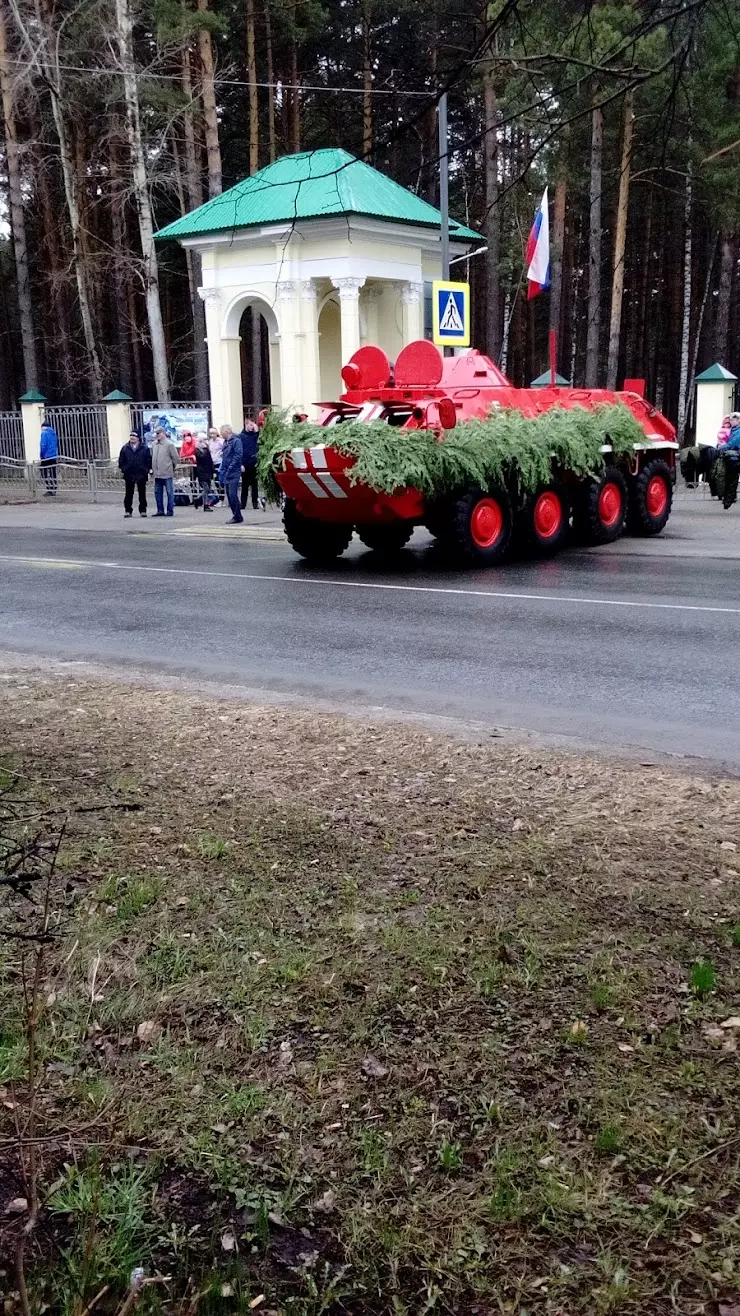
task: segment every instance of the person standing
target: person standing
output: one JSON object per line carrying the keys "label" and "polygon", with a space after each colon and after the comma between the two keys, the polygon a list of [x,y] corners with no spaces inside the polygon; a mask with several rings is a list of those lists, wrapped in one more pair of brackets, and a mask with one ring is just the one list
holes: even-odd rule
{"label": "person standing", "polygon": [[730,433],[726,444],[722,449],[725,465],[723,506],[726,511],[737,501],[738,486],[740,482],[740,412],[733,412],[730,417]]}
{"label": "person standing", "polygon": [[151,449],[151,467],[154,478],[155,500],[157,508],[156,517],[164,516],[164,495],[167,494],[167,517],[174,515],[174,476],[179,460],[179,456],[176,446],[170,441],[165,429],[159,428],[156,432],[154,442]]}
{"label": "person standing", "polygon": [[136,432],[132,430],[128,442],[122,446],[117,463],[125,481],[124,508],[124,517],[131,518],[133,511],[134,490],[138,492],[138,510],[141,517],[147,517],[147,506],[146,487],[152,463],[151,452]]}
{"label": "person standing", "polygon": [[257,510],[258,506],[257,462],[258,454],[258,442],[259,432],[257,424],[252,420],[247,420],[239,436],[242,446],[242,470],[240,507],[242,511],[246,508],[250,490],[253,510]]}
{"label": "person standing", "polygon": [[203,512],[211,512],[213,509],[209,502],[215,470],[214,463],[205,434],[199,434],[196,439],[195,456],[195,469],[203,504]]}
{"label": "person standing", "polygon": [[195,437],[190,430],[184,430],[180,451],[180,459],[182,463],[195,464],[195,457],[196,441]]}
{"label": "person standing", "polygon": [[214,468],[217,471],[220,466],[224,443],[218,431],[215,427],[211,427],[208,432],[208,446],[213,460]]}
{"label": "person standing", "polygon": [[57,433],[48,421],[44,420],[41,427],[40,440],[40,462],[42,477],[46,486],[44,497],[52,497],[56,495],[58,482],[58,469],[59,439]]}
{"label": "person standing", "polygon": [[240,524],[244,522],[240,507],[239,488],[240,478],[243,470],[242,457],[242,446],[240,438],[234,434],[232,427],[228,424],[221,427],[220,434],[223,440],[223,448],[220,467],[219,478],[225,490],[227,499],[232,513],[230,524]]}

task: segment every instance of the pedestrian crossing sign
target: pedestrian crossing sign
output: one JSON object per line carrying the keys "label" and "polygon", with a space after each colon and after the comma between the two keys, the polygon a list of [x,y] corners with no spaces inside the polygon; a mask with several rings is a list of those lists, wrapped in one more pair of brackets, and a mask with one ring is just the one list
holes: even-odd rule
{"label": "pedestrian crossing sign", "polygon": [[466,347],[470,345],[470,288],[468,283],[463,283],[444,281],[433,281],[433,342],[440,346],[455,346]]}

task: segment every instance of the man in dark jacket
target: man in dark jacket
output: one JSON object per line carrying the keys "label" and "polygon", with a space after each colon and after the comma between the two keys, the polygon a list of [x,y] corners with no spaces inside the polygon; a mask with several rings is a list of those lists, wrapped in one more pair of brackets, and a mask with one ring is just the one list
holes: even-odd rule
{"label": "man in dark jacket", "polygon": [[242,446],[242,454],[243,472],[241,482],[241,493],[240,506],[242,511],[246,508],[249,494],[251,490],[252,507],[256,511],[258,507],[258,491],[257,474],[258,440],[259,432],[256,423],[252,420],[247,420],[239,436]]}
{"label": "man in dark jacket", "polygon": [[132,431],[128,441],[121,449],[118,461],[119,468],[122,472],[125,484],[124,505],[124,516],[129,519],[132,515],[134,490],[138,492],[139,513],[142,518],[147,516],[146,486],[151,466],[151,453],[146,444],[142,442],[137,433]]}
{"label": "man in dark jacket", "polygon": [[234,434],[232,427],[228,424],[221,427],[220,433],[224,443],[221,460],[219,478],[225,490],[227,499],[232,513],[231,524],[243,524],[243,517],[241,512],[239,494],[239,485],[243,467],[242,458],[242,446],[240,438]]}

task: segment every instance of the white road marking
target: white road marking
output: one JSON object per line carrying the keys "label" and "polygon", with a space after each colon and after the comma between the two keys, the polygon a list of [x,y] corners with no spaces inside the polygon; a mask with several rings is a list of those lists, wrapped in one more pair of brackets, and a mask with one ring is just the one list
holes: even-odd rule
{"label": "white road marking", "polygon": [[498,599],[680,612],[740,615],[740,607],[713,605],[699,605],[550,594],[542,594],[510,591],[474,589],[459,587],[429,586],[360,581],[301,576],[286,576],[258,573],[220,571],[203,569],[154,566],[122,562],[34,557],[26,555],[0,555],[0,561],[55,567],[64,565],[129,572],[270,582],[294,585],[337,587],[382,591],[477,597]]}

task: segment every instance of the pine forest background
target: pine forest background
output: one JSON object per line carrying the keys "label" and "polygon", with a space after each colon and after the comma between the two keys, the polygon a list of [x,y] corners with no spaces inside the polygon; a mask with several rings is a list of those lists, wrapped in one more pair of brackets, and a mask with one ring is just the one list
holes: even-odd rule
{"label": "pine forest background", "polygon": [[[199,262],[172,244],[154,246],[152,232],[281,154],[325,146],[344,146],[435,204],[438,200],[437,97],[449,89],[451,213],[485,233],[489,252],[471,259],[475,345],[488,350],[520,385],[547,367],[547,321],[559,331],[559,369],[578,385],[614,385],[626,376],[646,377],[649,396],[685,429],[695,373],[716,359],[740,373],[740,8],[730,0],[587,4],[582,0],[423,0],[39,0],[0,0],[0,76],[3,108],[2,193],[6,235],[0,242],[0,409],[12,408],[25,388],[37,388],[55,402],[97,400],[114,386],[139,399],[208,397]],[[551,189],[552,291],[527,304],[522,253],[544,183]]]}

